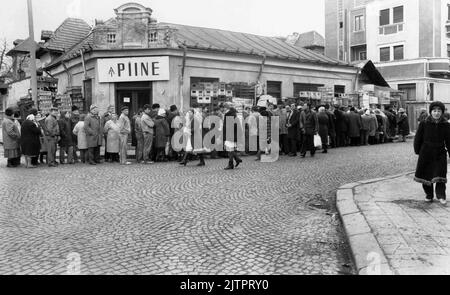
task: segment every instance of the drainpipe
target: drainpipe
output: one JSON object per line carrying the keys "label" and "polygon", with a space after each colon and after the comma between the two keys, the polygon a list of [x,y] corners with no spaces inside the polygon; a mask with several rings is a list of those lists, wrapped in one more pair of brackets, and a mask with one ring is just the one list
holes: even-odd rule
{"label": "drainpipe", "polygon": [[82,49],[80,49],[80,52],[82,64],[84,73],[84,79],[85,79],[89,78],[87,77],[87,73],[85,61],[84,54]]}
{"label": "drainpipe", "polygon": [[184,80],[186,64],[187,54],[187,48],[184,44],[183,46],[181,46],[183,50],[183,59],[181,72],[180,87],[180,92],[179,94],[181,99],[180,108],[181,111],[184,111],[184,101],[183,92]]}

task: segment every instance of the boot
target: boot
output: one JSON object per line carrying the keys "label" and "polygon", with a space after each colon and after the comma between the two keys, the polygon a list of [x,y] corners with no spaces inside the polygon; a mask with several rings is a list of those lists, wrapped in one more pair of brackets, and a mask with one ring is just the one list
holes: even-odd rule
{"label": "boot", "polygon": [[202,155],[200,155],[200,163],[196,166],[201,167],[202,167],[206,165],[204,158],[204,156]]}
{"label": "boot", "polygon": [[242,159],[241,159],[234,153],[233,157],[236,162],[235,168],[236,168],[243,162]]}
{"label": "boot", "polygon": [[230,161],[228,165],[229,166],[224,169],[225,170],[233,170],[234,169],[234,165],[232,161]]}
{"label": "boot", "polygon": [[180,161],[180,165],[185,166],[187,166],[188,160],[188,153],[185,153],[183,158],[181,162]]}

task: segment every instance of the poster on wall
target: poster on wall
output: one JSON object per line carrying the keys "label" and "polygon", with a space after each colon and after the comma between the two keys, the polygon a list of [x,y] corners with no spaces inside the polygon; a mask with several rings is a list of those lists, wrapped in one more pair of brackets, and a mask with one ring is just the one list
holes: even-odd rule
{"label": "poster on wall", "polygon": [[365,108],[369,108],[370,106],[370,96],[368,94],[364,94],[362,98],[361,107]]}
{"label": "poster on wall", "polygon": [[50,110],[53,106],[53,101],[52,92],[48,91],[39,91],[38,96],[38,108],[44,115],[50,113]]}

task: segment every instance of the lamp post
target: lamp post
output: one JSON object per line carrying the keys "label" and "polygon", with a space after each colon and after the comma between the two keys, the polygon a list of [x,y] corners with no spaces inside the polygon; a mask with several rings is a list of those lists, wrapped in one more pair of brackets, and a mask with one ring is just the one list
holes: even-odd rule
{"label": "lamp post", "polygon": [[32,4],[32,0],[27,0],[28,8],[28,13],[29,35],[29,43],[30,61],[31,81],[32,99],[34,103],[36,108],[38,107],[37,80],[36,57],[36,48],[34,34],[34,26],[33,17]]}

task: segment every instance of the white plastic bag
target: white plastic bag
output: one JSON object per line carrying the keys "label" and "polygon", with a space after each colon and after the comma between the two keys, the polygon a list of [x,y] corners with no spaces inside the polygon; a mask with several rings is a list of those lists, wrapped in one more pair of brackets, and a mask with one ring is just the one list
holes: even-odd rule
{"label": "white plastic bag", "polygon": [[319,135],[315,135],[314,138],[314,145],[315,147],[320,149],[321,147],[322,149],[322,141],[320,136]]}

